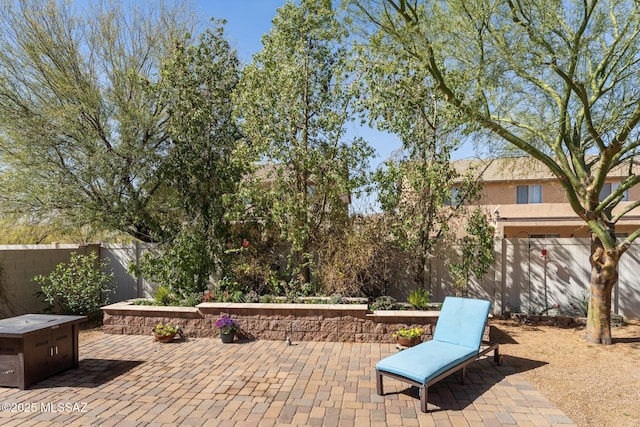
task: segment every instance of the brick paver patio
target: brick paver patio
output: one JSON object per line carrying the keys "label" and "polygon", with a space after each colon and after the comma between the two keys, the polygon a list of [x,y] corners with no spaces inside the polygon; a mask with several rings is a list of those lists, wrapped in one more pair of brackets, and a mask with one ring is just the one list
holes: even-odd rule
{"label": "brick paver patio", "polygon": [[385,378],[385,396],[376,395],[374,366],[378,359],[398,350],[391,344],[363,343],[301,342],[288,346],[283,342],[262,341],[222,344],[219,339],[200,338],[163,344],[154,342],[150,336],[105,335],[87,342],[80,341],[80,367],[39,382],[27,390],[0,387],[0,424],[4,426],[227,426],[507,426],[565,426],[574,424],[509,366],[493,366],[491,356],[468,366],[466,385],[459,384],[459,376],[454,374],[429,389],[429,413],[419,412],[419,401],[405,383]]}

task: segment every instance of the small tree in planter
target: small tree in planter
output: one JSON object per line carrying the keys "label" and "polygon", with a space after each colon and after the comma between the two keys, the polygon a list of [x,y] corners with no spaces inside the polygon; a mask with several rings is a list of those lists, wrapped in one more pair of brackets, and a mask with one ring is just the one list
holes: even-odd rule
{"label": "small tree in planter", "polygon": [[484,276],[494,261],[494,247],[493,236],[494,230],[481,210],[477,207],[472,213],[465,227],[466,235],[459,240],[460,256],[458,262],[449,262],[449,271],[452,277],[455,281],[454,286],[457,296],[466,296],[469,280],[472,274],[479,280]]}
{"label": "small tree in planter", "polygon": [[115,292],[113,282],[114,276],[112,272],[108,274],[104,271],[109,262],[99,260],[95,252],[85,255],[73,252],[68,263],[60,263],[48,276],[38,275],[32,279],[41,285],[41,289],[36,294],[42,297],[49,305],[48,310],[53,311],[59,311],[64,314],[83,315],[93,315],[99,312],[102,305],[108,303],[108,294]]}

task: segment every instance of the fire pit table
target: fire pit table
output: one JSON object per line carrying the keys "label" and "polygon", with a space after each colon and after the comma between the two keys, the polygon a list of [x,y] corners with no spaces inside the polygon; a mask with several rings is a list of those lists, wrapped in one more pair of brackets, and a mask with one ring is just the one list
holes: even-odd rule
{"label": "fire pit table", "polygon": [[23,390],[31,384],[69,368],[78,367],[78,343],[79,323],[87,320],[86,316],[51,315],[39,314],[28,314],[0,320],[0,386],[18,387]]}

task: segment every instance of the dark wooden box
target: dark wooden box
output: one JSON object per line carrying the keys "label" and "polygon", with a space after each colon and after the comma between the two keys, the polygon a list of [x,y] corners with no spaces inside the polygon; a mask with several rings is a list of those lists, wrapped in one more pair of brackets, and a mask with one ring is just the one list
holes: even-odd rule
{"label": "dark wooden box", "polygon": [[87,316],[48,315],[40,314],[28,314],[0,320],[0,386],[18,387],[23,389],[40,380],[70,368],[78,367],[78,343],[79,323],[87,320]]}

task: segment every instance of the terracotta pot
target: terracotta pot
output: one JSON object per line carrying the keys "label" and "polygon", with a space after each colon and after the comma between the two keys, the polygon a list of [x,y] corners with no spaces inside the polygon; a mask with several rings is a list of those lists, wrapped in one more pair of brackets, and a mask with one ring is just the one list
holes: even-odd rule
{"label": "terracotta pot", "polygon": [[155,340],[160,342],[165,343],[169,342],[173,340],[176,334],[175,333],[168,335],[161,335],[154,332],[154,338]]}
{"label": "terracotta pot", "polygon": [[408,338],[406,337],[397,337],[397,342],[400,346],[405,347],[411,347],[416,345],[420,343],[421,341],[421,337]]}

